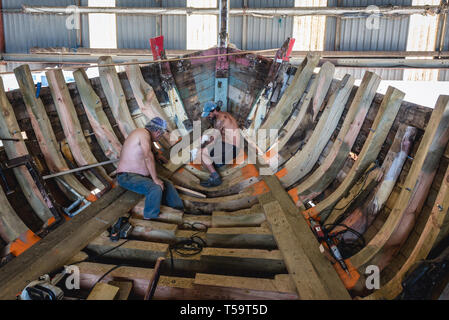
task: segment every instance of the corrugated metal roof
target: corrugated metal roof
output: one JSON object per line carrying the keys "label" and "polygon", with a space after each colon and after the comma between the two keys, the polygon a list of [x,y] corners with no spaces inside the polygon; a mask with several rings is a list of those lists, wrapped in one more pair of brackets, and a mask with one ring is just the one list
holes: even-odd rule
{"label": "corrugated metal roof", "polygon": [[[18,13],[5,13],[3,15],[4,23],[6,52],[11,53],[24,53],[28,52],[30,48],[35,47],[76,47],[77,38],[75,29],[71,30],[66,28],[66,16],[50,15],[45,14],[39,15],[33,15]],[[8,0],[3,0],[2,5],[4,9],[20,9],[23,4],[30,5],[36,5],[37,1],[30,0],[26,1]],[[55,6],[68,6],[73,5],[78,1],[70,0],[41,0],[38,5]]]}

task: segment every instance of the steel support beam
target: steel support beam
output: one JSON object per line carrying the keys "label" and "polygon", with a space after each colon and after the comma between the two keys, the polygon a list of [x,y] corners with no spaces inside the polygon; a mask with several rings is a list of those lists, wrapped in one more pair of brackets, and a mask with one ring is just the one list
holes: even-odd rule
{"label": "steel support beam", "polygon": [[[287,16],[309,16],[313,15],[328,16],[365,17],[373,14],[383,16],[413,15],[411,14],[432,15],[447,13],[448,9],[447,5],[436,5],[434,6],[377,6],[375,11],[364,7],[300,7],[278,8],[233,8],[229,10],[229,15],[238,15],[242,16],[249,15],[256,15],[260,17]],[[144,15],[190,15],[194,14],[205,15],[219,15],[220,11],[219,8],[194,8],[190,7],[174,8],[169,8],[147,7],[141,8],[97,7],[61,7],[39,6],[29,6],[23,5],[23,13],[40,14],[44,13],[51,14],[81,14],[98,13]]]}

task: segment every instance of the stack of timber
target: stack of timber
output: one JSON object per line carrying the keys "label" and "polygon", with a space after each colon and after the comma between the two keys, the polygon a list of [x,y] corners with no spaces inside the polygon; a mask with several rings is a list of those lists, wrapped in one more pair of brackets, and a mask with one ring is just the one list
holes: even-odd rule
{"label": "stack of timber", "polygon": [[[320,58],[310,53],[297,69],[285,62],[274,79],[271,97],[263,99],[264,117],[259,129],[279,129],[279,140],[262,133],[262,142],[250,129],[241,132],[249,149],[240,152],[237,163],[218,169],[224,184],[213,188],[203,188],[199,182],[208,177],[208,172],[190,160],[191,136],[172,119],[177,109],[161,81],[160,69],[156,63],[146,66],[128,65],[125,72],[117,73],[108,56],[99,58],[99,77],[89,79],[83,69],[74,70],[74,82],[66,83],[61,69],[47,71],[49,87],[36,90],[29,66],[23,65],[14,70],[20,89],[6,92],[0,80],[0,135],[4,140],[0,153],[4,177],[0,191],[0,299],[12,299],[32,280],[75,261],[80,270],[81,290],[65,290],[68,298],[95,300],[143,299],[155,273],[156,261],[161,258],[160,279],[153,299],[394,299],[401,293],[404,277],[418,261],[423,260],[449,236],[448,210],[449,206],[449,96],[441,95],[433,109],[404,102],[404,93],[390,86],[384,96],[376,92],[381,79],[375,73],[366,71],[359,87],[355,86],[353,76],[347,75],[340,80],[334,79],[335,66],[327,62],[315,73]],[[114,178],[117,162],[74,173],[73,169],[119,159],[123,142],[133,129],[141,127],[154,115],[167,119],[170,133],[160,141],[161,152],[181,156],[181,164],[173,158],[167,165],[158,165],[158,174],[176,184],[184,204],[184,212],[163,206],[158,220],[143,220],[143,197],[117,187]],[[216,48],[188,54],[185,59],[170,63],[178,104],[183,106],[189,121],[201,120],[203,131],[209,125],[200,116],[203,103],[214,99]],[[274,61],[254,54],[229,55],[229,92],[227,109],[243,128],[254,104],[261,104],[259,95],[265,88],[265,77]],[[9,169],[8,164],[21,157],[32,160],[41,176],[72,170],[58,179],[47,179],[44,187],[57,208],[66,208],[79,198],[89,202],[89,206],[71,219],[63,214],[63,222],[56,216],[37,179],[24,165]],[[309,225],[312,219],[321,224],[340,245],[350,277],[317,240]],[[133,231],[128,239],[111,242],[107,230],[117,218],[129,215]],[[366,289],[366,269],[374,264],[380,270],[380,289]],[[178,246],[185,241],[197,241],[198,251],[188,255]],[[238,49],[228,48],[229,53],[238,53]],[[360,246],[344,246],[352,241]]]}

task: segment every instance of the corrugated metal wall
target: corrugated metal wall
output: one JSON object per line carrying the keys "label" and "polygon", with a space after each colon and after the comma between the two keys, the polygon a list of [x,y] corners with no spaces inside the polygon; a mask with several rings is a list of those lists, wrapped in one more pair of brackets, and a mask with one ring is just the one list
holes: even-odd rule
{"label": "corrugated metal wall", "polygon": [[[379,18],[379,29],[371,29],[367,27],[367,18],[345,18],[339,19],[332,17],[327,17],[326,29],[325,50],[358,51],[401,51],[406,50],[409,21],[409,17],[385,18]],[[405,6],[413,4],[411,0],[328,0],[328,6],[355,7],[367,7],[371,5],[383,6],[390,5],[401,5]],[[403,71],[390,69],[374,69],[384,80],[403,80]],[[340,77],[343,73],[349,73],[353,75],[357,78],[361,78],[364,72],[359,69],[353,68],[346,68],[338,70]],[[339,39],[336,39],[337,24],[340,24],[340,34]]]}
{"label": "corrugated metal wall", "polygon": [[[76,29],[70,30],[66,28],[66,16],[50,15],[31,15],[19,13],[3,13],[5,36],[6,52],[11,53],[24,53],[28,52],[30,48],[35,47],[76,47],[77,43]],[[75,5],[79,1],[73,0],[42,0],[38,1],[34,0],[3,0],[3,9],[20,9],[23,4],[30,5],[63,6]]]}
{"label": "corrugated metal wall", "polygon": [[[251,50],[268,49],[280,47],[282,45],[286,38],[291,37],[293,28],[293,17],[274,17],[264,18],[247,16],[246,46],[243,42],[243,17],[233,16],[230,20],[230,41],[239,48]],[[277,1],[263,0],[248,0],[247,4],[249,8],[266,7],[294,7],[294,0],[281,0]],[[245,5],[243,0],[231,0],[231,7],[236,8],[241,8]]]}
{"label": "corrugated metal wall", "polygon": [[[158,29],[157,24],[159,17],[153,16],[145,16],[117,15],[117,48],[149,49],[149,39],[158,35],[157,32]],[[159,0],[116,0],[116,7],[161,7],[161,1]]]}

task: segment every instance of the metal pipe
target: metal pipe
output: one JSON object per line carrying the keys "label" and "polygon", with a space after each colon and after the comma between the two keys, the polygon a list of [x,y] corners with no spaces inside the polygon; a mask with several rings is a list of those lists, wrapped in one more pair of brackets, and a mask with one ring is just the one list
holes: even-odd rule
{"label": "metal pipe", "polygon": [[2,0],[0,0],[0,53],[4,53],[5,51],[5,37],[3,19],[3,5]]}
{"label": "metal pipe", "polygon": [[113,159],[115,160],[110,160],[95,164],[85,166],[69,170],[57,173],[44,176],[42,177],[44,181],[45,180],[52,178],[57,177],[68,174],[86,170],[113,163],[119,161],[118,159]]}
{"label": "metal pipe", "polygon": [[[448,9],[446,5],[436,5],[432,6],[380,6],[373,10],[366,7],[300,7],[278,8],[233,8],[229,10],[229,15],[255,15],[263,17],[284,16],[309,16],[313,15],[328,16],[361,17],[365,17],[373,14],[383,16],[392,16],[417,14],[426,15],[434,15],[447,13]],[[23,5],[23,13],[40,14],[44,13],[49,14],[87,14],[92,13],[115,14],[148,15],[190,15],[194,14],[205,15],[219,15],[219,8],[201,8],[183,7],[163,8],[153,7],[135,8],[113,7],[62,7],[40,6],[29,6]]]}

